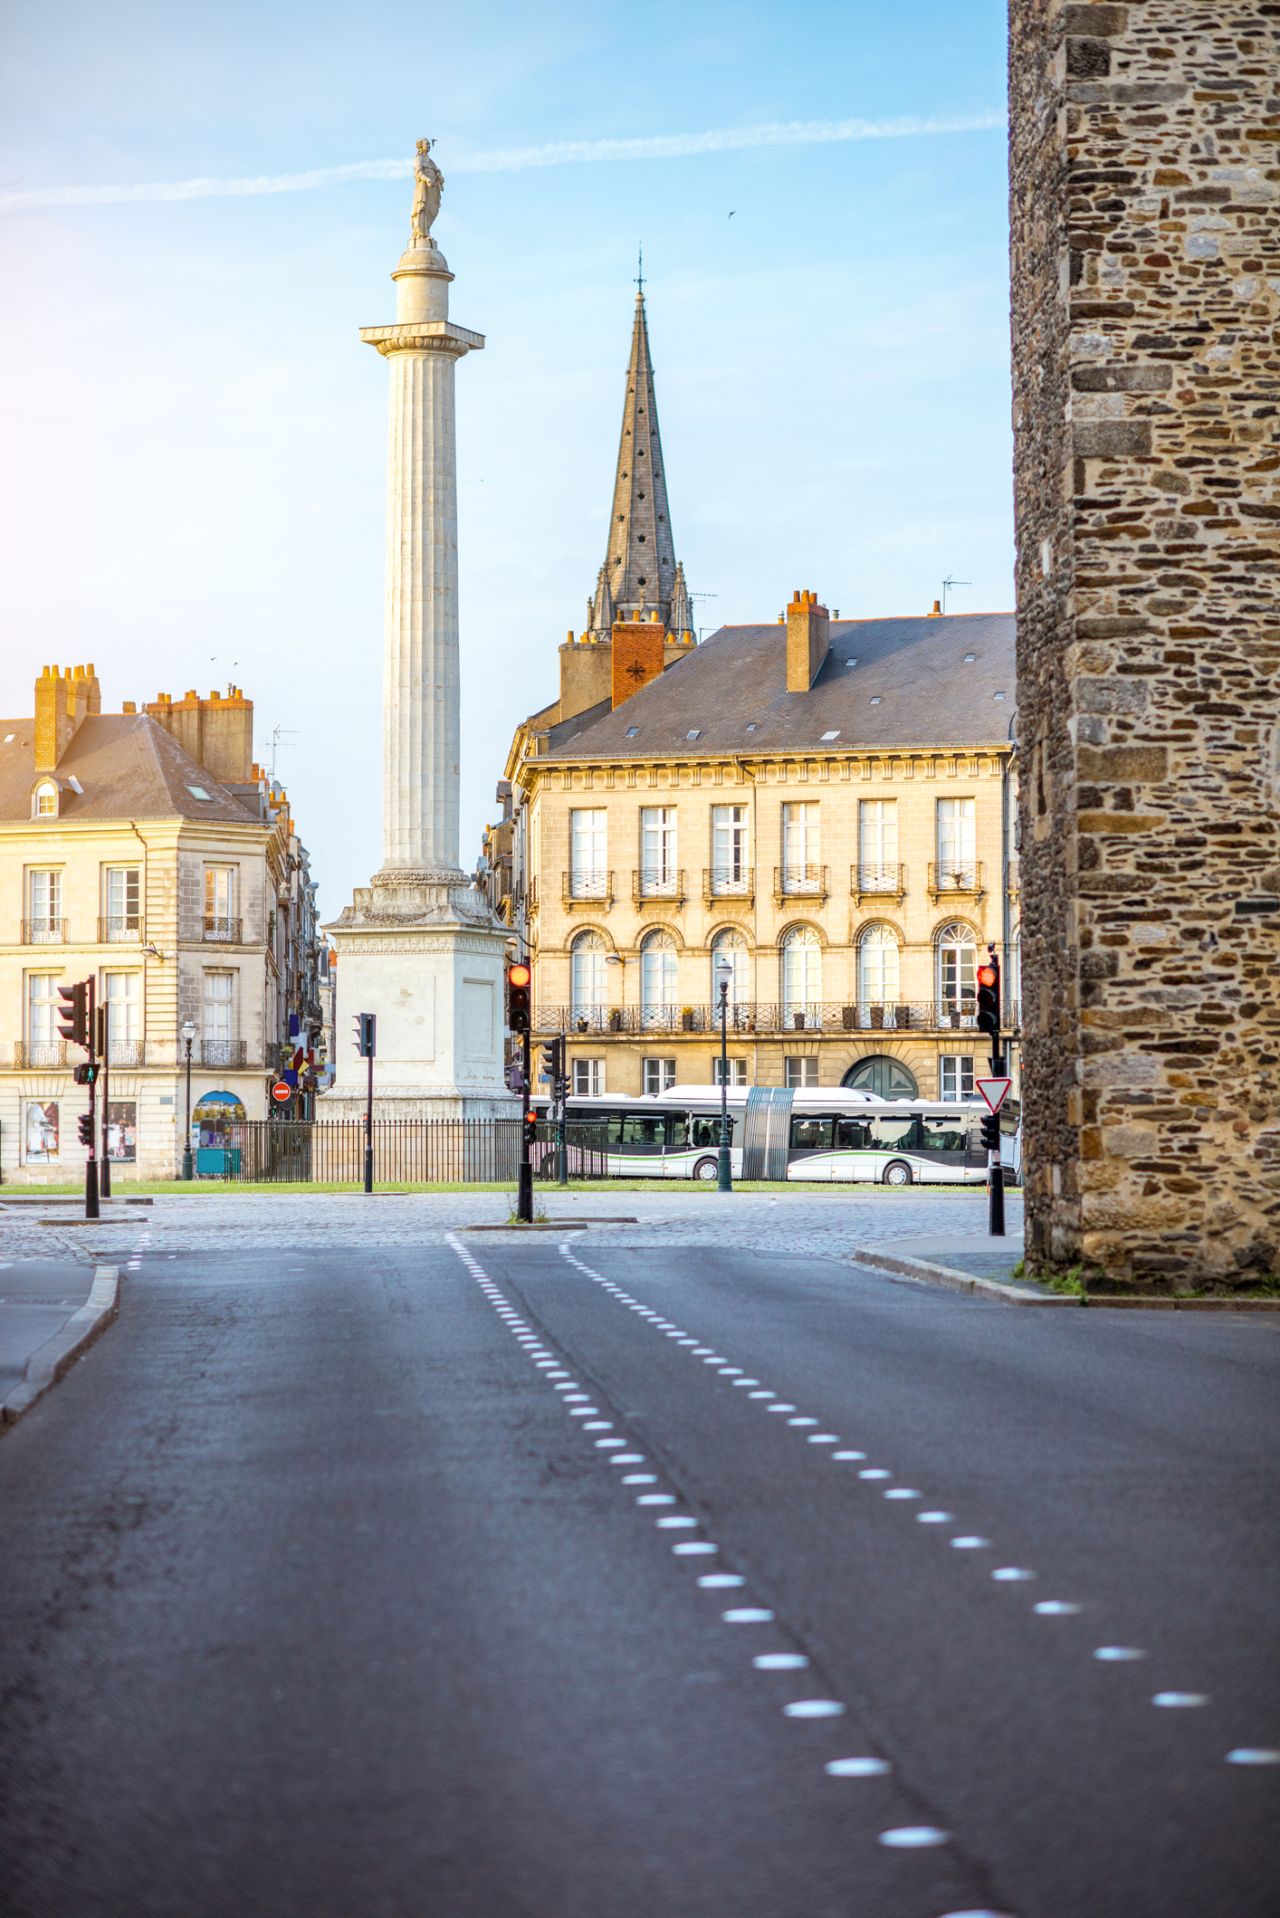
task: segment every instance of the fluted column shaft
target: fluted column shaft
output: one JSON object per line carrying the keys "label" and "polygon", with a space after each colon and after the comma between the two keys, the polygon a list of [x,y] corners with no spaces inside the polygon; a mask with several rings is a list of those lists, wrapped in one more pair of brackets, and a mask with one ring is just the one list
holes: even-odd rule
{"label": "fluted column shaft", "polygon": [[384,666],[384,869],[455,872],[459,862],[459,660],[454,349],[401,350],[388,353],[390,376]]}

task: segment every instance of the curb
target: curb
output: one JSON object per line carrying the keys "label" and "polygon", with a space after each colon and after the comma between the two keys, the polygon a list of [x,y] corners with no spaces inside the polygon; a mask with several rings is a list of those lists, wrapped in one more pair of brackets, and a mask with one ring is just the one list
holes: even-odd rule
{"label": "curb", "polygon": [[898,1256],[873,1249],[856,1249],[847,1256],[854,1262],[884,1271],[894,1277],[903,1277],[920,1282],[1010,1305],[1044,1307],[1075,1307],[1085,1302],[1072,1296],[1041,1292],[1036,1288],[979,1277],[940,1264]]}
{"label": "curb", "polygon": [[111,1265],[99,1265],[86,1303],[71,1316],[63,1327],[32,1354],[27,1364],[24,1379],[0,1405],[0,1432],[14,1424],[43,1397],[116,1317],[119,1306],[119,1267]]}

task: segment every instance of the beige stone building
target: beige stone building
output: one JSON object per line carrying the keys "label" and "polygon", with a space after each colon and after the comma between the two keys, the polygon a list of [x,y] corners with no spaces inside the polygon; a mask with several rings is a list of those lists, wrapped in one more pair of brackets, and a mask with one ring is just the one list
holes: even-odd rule
{"label": "beige stone building", "polygon": [[991,941],[1004,953],[1010,1024],[1017,992],[1017,867],[1013,849],[1014,617],[1010,614],[841,621],[804,591],[770,624],[724,628],[696,646],[672,542],[643,302],[638,300],[609,543],[584,632],[560,647],[560,697],[517,728],[499,791],[504,816],[485,839],[491,895],[534,962],[535,1031],[567,1034],[574,1091],[630,1094],[718,1076],[717,961],[729,965],[728,1070],[735,1083],[864,1086],[885,1095],[963,1096],[988,1066],[975,1024],[975,962]]}
{"label": "beige stone building", "polygon": [[140,712],[129,702],[121,714],[104,714],[93,666],[67,671],[47,666],[36,683],[34,716],[0,721],[0,1162],[6,1182],[79,1179],[86,1155],[75,1134],[88,1094],[73,1082],[72,1069],[85,1055],[60,1039],[58,987],[91,977],[110,1015],[107,1105],[109,1151],[124,1176],[172,1177],[182,1153],[186,1086],[184,1022],[192,1022],[192,1126],[208,1169],[232,1119],[265,1117],[268,1083],[299,1052],[315,1052],[322,1027],[314,889],[285,796],[252,761],[252,703],[239,692],[159,699]]}

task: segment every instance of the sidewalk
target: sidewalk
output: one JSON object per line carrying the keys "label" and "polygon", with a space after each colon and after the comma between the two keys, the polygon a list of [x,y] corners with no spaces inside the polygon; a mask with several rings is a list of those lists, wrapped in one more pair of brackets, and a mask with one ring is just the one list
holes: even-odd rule
{"label": "sidewalk", "polygon": [[878,1240],[852,1248],[851,1260],[900,1276],[915,1278],[957,1290],[1018,1304],[1061,1305],[1079,1302],[1015,1278],[1015,1269],[1023,1258],[1023,1230],[1020,1222],[1011,1225],[1006,1236],[997,1239],[978,1232],[907,1236]]}
{"label": "sidewalk", "polygon": [[86,1305],[96,1272],[93,1265],[77,1259],[0,1258],[0,1404],[4,1403],[24,1379],[29,1359],[64,1327],[73,1314]]}

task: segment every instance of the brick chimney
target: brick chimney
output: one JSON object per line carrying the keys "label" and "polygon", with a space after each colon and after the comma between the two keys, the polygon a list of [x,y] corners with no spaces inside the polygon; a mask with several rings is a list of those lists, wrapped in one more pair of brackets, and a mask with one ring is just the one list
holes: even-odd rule
{"label": "brick chimney", "polygon": [[35,772],[53,773],[83,720],[101,711],[100,685],[92,663],[69,668],[65,675],[56,664],[45,666],[35,685]]}
{"label": "brick chimney", "polygon": [[611,696],[614,709],[652,680],[660,676],[665,667],[666,635],[656,610],[647,620],[615,620],[612,630],[611,667]]}
{"label": "brick chimney", "polygon": [[787,691],[792,692],[807,692],[811,687],[827,655],[829,647],[829,611],[817,602],[816,592],[797,590],[786,609],[786,629]]}
{"label": "brick chimney", "polygon": [[234,686],[225,695],[213,690],[206,701],[190,689],[179,702],[163,692],[145,706],[145,713],[165,729],[217,781],[228,784],[249,784],[253,777],[253,755],[252,742],[253,704]]}

